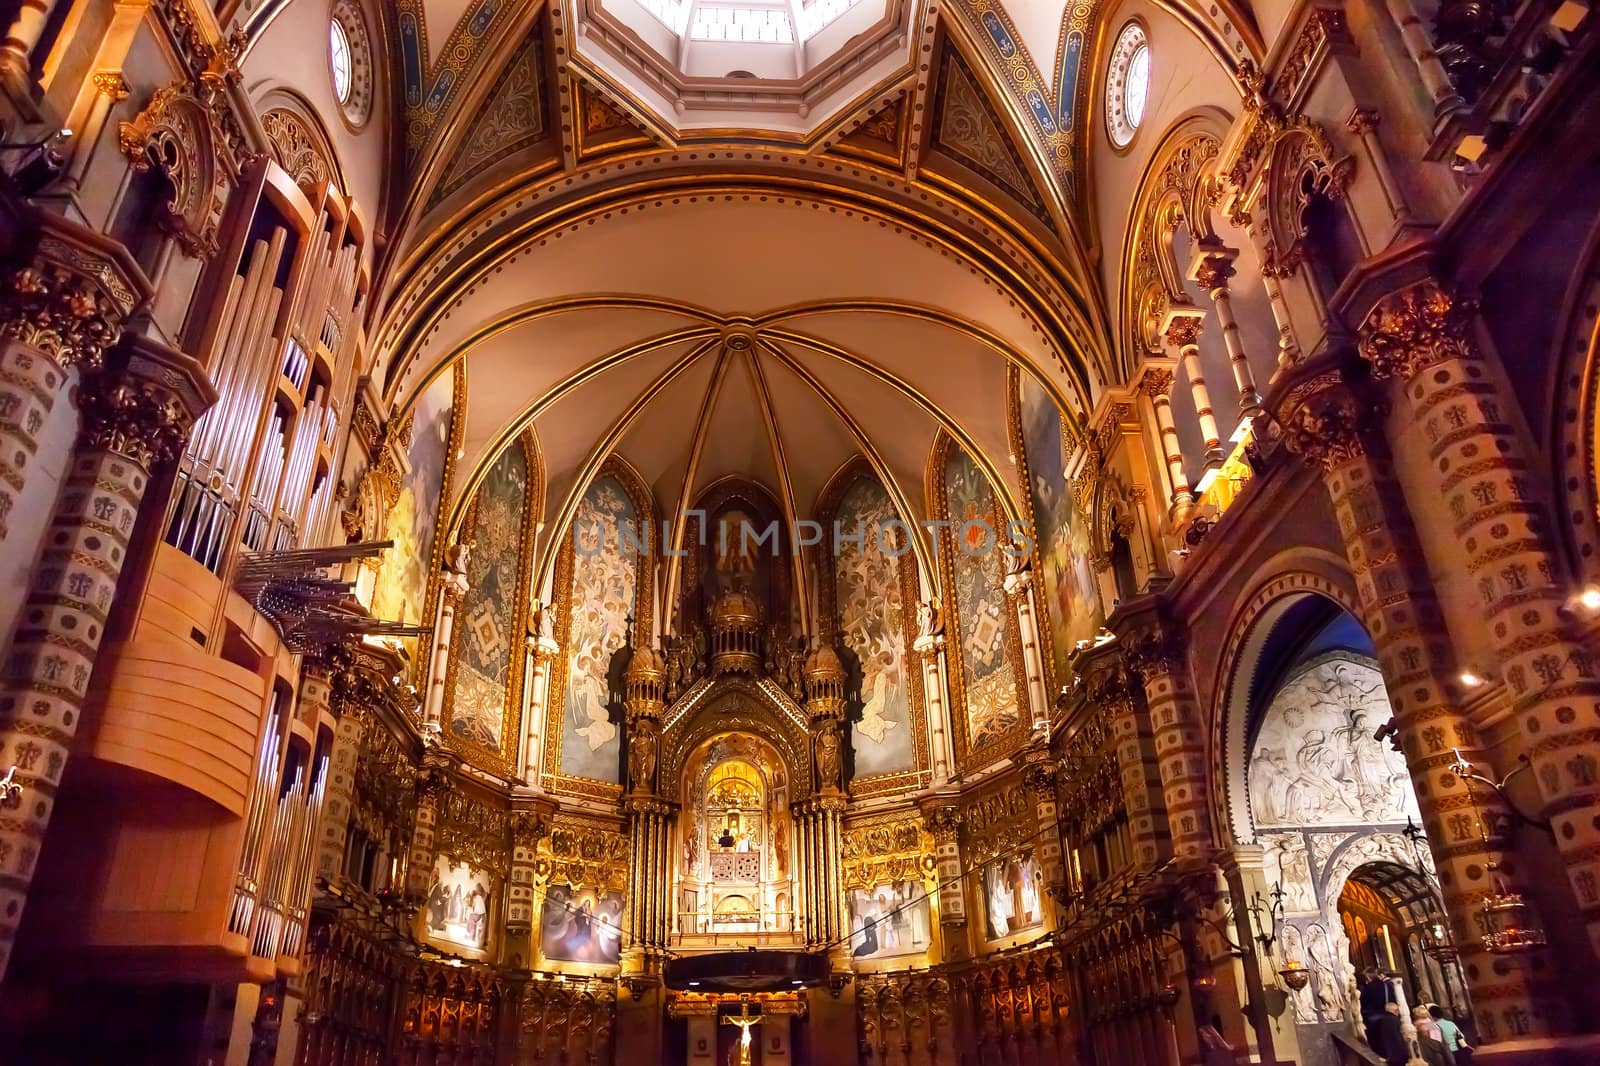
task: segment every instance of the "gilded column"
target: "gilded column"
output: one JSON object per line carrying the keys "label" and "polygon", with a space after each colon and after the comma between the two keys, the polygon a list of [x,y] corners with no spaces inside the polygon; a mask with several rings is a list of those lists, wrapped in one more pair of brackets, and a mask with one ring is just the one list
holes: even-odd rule
{"label": "gilded column", "polygon": [[8,962],[61,777],[87,701],[88,689],[128,546],[153,467],[178,457],[196,416],[215,398],[201,367],[186,356],[141,338],[127,344],[124,365],[87,377],[80,386],[79,405],[82,421],[79,444],[62,488],[25,601],[11,651],[0,671],[0,759],[15,765],[22,790],[0,821],[0,977]]}
{"label": "gilded column", "polygon": [[1376,399],[1355,394],[1335,371],[1307,367],[1283,385],[1274,414],[1284,429],[1286,447],[1320,468],[1339,526],[1358,593],[1363,620],[1374,643],[1451,923],[1453,940],[1466,973],[1481,1038],[1487,1042],[1513,1037],[1546,1035],[1561,1028],[1563,1008],[1534,984],[1534,960],[1528,953],[1491,954],[1483,941],[1485,904],[1520,893],[1519,875],[1501,866],[1498,856],[1510,843],[1503,835],[1510,816],[1487,789],[1473,795],[1451,768],[1459,754],[1480,767],[1492,764],[1474,725],[1462,710],[1452,678],[1456,673],[1432,579],[1423,556],[1378,421]]}
{"label": "gilded column", "polygon": [[1220,465],[1224,457],[1219,430],[1199,356],[1199,338],[1203,321],[1202,314],[1193,310],[1174,310],[1169,312],[1163,335],[1166,343],[1173,350],[1187,377],[1199,427],[1206,451],[1205,466]]}
{"label": "gilded column", "polygon": [[1045,683],[1041,639],[1036,620],[1038,615],[1035,610],[1032,571],[1025,557],[1008,556],[1003,586],[1008,598],[1012,600],[1017,612],[1033,733],[1048,734],[1050,726],[1050,702]]}
{"label": "gilded column", "polygon": [[1184,459],[1171,409],[1170,394],[1174,377],[1167,369],[1153,368],[1146,371],[1140,381],[1140,388],[1150,400],[1162,446],[1164,463],[1168,475],[1170,511],[1175,515],[1185,511],[1193,504],[1194,498],[1184,470]]}
{"label": "gilded column", "polygon": [[1238,254],[1237,249],[1229,248],[1213,239],[1209,242],[1203,240],[1201,256],[1194,272],[1194,279],[1208,294],[1214,305],[1243,415],[1252,419],[1261,413],[1260,398],[1240,335],[1240,331],[1232,306],[1229,282],[1235,273],[1233,264]]}
{"label": "gilded column", "polygon": [[1182,640],[1169,621],[1147,615],[1122,626],[1124,662],[1141,677],[1153,733],[1164,801],[1174,854],[1180,859],[1201,859],[1213,849],[1203,729]]}
{"label": "gilded column", "polygon": [[[821,943],[831,943],[841,934],[843,905],[839,863],[838,817],[844,808],[843,763],[844,670],[832,648],[822,644],[809,658],[805,669],[814,761],[814,796],[811,804],[816,877],[812,883],[811,901],[815,933]],[[841,943],[834,946],[835,969],[849,967],[849,945]]]}
{"label": "gilded column", "polygon": [[1541,476],[1474,339],[1476,310],[1429,278],[1380,301],[1359,332],[1359,350],[1377,380],[1395,382],[1408,411],[1393,443],[1397,454],[1414,456],[1432,479],[1430,489],[1447,506],[1450,538],[1464,550],[1452,561],[1472,583],[1485,632],[1509,691],[1539,786],[1543,814],[1552,819],[1555,840],[1564,861],[1571,895],[1584,913],[1591,950],[1600,955],[1600,827],[1591,811],[1600,801],[1600,736],[1594,731],[1593,708],[1600,705],[1600,682],[1594,658],[1565,620],[1574,591],[1564,585],[1564,569],[1549,540],[1550,519],[1533,486]]}
{"label": "gilded column", "polygon": [[667,941],[665,833],[669,808],[657,794],[657,770],[659,743],[659,719],[665,703],[665,669],[660,654],[647,646],[636,649],[624,674],[624,708],[628,731],[626,761],[629,790],[626,799],[634,864],[633,942],[623,961],[623,973],[633,978],[655,973],[656,962]]}
{"label": "gilded column", "polygon": [[447,555],[447,564],[441,573],[440,596],[433,636],[433,648],[429,663],[429,677],[424,711],[423,728],[425,735],[442,734],[444,727],[443,720],[455,611],[468,587],[466,571],[470,545],[455,545]]}

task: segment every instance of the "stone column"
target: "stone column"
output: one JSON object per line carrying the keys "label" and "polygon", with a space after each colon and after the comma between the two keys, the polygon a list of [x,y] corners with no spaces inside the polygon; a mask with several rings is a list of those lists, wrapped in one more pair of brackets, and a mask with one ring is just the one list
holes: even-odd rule
{"label": "stone column", "polygon": [[153,468],[178,457],[196,416],[216,398],[200,365],[186,356],[139,337],[125,345],[116,366],[84,378],[78,395],[82,424],[78,448],[56,505],[8,658],[0,669],[0,761],[15,764],[21,792],[4,805],[11,815],[0,820],[0,977],[8,963],[61,778],[87,701],[88,689],[137,516]]}
{"label": "stone column", "polygon": [[934,841],[934,855],[938,882],[938,908],[946,961],[965,956],[967,952],[965,898],[960,877],[962,870],[960,844],[961,813],[959,792],[953,790],[928,796],[919,803],[924,823]]}
{"label": "stone column", "polygon": [[95,73],[92,78],[96,93],[82,128],[75,131],[69,160],[64,174],[58,187],[61,192],[69,194],[77,190],[93,158],[94,150],[113,106],[129,97],[130,89],[120,71],[106,70]]}
{"label": "stone column", "polygon": [[1381,300],[1359,331],[1359,350],[1377,381],[1393,382],[1405,414],[1392,425],[1394,454],[1432,479],[1424,491],[1446,507],[1418,513],[1449,522],[1448,537],[1463,549],[1444,562],[1477,592],[1477,612],[1460,622],[1482,627],[1505,681],[1539,787],[1543,815],[1550,818],[1572,896],[1584,914],[1591,951],[1600,956],[1600,822],[1591,813],[1600,801],[1600,735],[1595,732],[1593,709],[1600,704],[1600,682],[1594,654],[1567,619],[1576,590],[1565,584],[1565,569],[1551,542],[1551,518],[1534,487],[1546,474],[1503,405],[1508,404],[1475,339],[1476,309],[1430,278]]}
{"label": "stone column", "polygon": [[531,964],[534,957],[531,942],[531,932],[538,920],[534,884],[538,843],[548,835],[557,804],[543,794],[515,787],[511,799],[512,853],[508,884],[506,931],[515,948],[520,947],[523,952],[523,965]]}
{"label": "stone column", "polygon": [[[11,513],[38,462],[39,432],[68,384],[70,369],[86,375],[100,369],[106,350],[118,340],[125,319],[146,297],[133,281],[136,269],[110,252],[49,234],[39,237],[30,263],[13,271],[0,288],[0,549],[32,552],[35,545],[14,545],[9,537]],[[0,223],[16,232],[31,224],[27,217],[3,209],[9,205],[0,204]]]}
{"label": "stone column", "polygon": [[1133,619],[1119,626],[1125,663],[1141,677],[1153,731],[1164,801],[1174,854],[1180,859],[1195,860],[1205,857],[1213,847],[1203,727],[1182,640],[1171,622],[1154,615],[1152,602],[1146,601],[1149,606],[1142,617],[1130,610]]}
{"label": "stone column", "polygon": [[1232,308],[1229,281],[1235,274],[1234,264],[1239,250],[1224,246],[1218,239],[1208,238],[1201,241],[1193,278],[1207,292],[1215,307],[1243,416],[1253,419],[1261,413],[1260,398],[1240,336],[1240,331]]}
{"label": "stone column", "polygon": [[[343,867],[356,771],[364,730],[364,723],[360,716],[347,710],[337,720],[329,759],[328,774],[317,840],[316,877],[331,881],[339,876]],[[302,672],[300,695],[302,707],[317,707],[317,718],[324,709],[331,709],[331,683],[325,668],[309,662]]]}
{"label": "stone column", "polygon": [[1389,13],[1399,27],[1401,39],[1408,54],[1417,67],[1420,78],[1434,105],[1435,132],[1442,129],[1448,117],[1466,107],[1465,102],[1455,88],[1436,50],[1430,33],[1412,0],[1388,0]]}
{"label": "stone column", "polygon": [[1008,557],[1003,586],[1017,613],[1033,733],[1049,733],[1051,700],[1047,693],[1044,677],[1044,663],[1034,601],[1032,570],[1025,558]]}
{"label": "stone column", "polygon": [[1170,400],[1173,376],[1169,369],[1153,368],[1145,371],[1139,386],[1151,402],[1163,450],[1163,456],[1170,486],[1169,513],[1174,516],[1180,515],[1192,506],[1194,499],[1184,468],[1184,459],[1173,417]]}
{"label": "stone column", "polygon": [[1048,734],[1044,734],[1021,753],[1023,785],[1033,802],[1041,833],[1033,847],[1036,864],[1044,881],[1040,897],[1052,900],[1053,919],[1049,927],[1054,928],[1061,924],[1060,901],[1066,898],[1067,888],[1060,825],[1055,760],[1049,746]]}
{"label": "stone column", "polygon": [[427,744],[424,750],[422,764],[418,771],[417,801],[406,871],[405,893],[419,904],[425,899],[432,880],[437,853],[436,834],[439,807],[444,793],[452,787],[455,770],[459,765],[459,759],[437,742]]}
{"label": "stone column", "polygon": [[524,782],[531,788],[539,788],[539,777],[543,755],[543,732],[548,718],[546,705],[549,698],[551,666],[560,649],[553,637],[553,608],[541,606],[535,612],[533,630],[527,638],[528,656],[528,690],[524,720],[524,743],[521,762]]}
{"label": "stone column", "polygon": [[1224,458],[1219,429],[1211,403],[1199,356],[1199,338],[1203,321],[1202,313],[1193,309],[1175,309],[1168,312],[1163,335],[1166,343],[1174,352],[1187,377],[1205,450],[1205,466],[1210,467],[1220,465]]}
{"label": "stone column", "polygon": [[1479,912],[1491,896],[1520,892],[1520,874],[1503,868],[1498,857],[1510,844],[1502,834],[1510,820],[1489,790],[1477,790],[1476,807],[1465,783],[1450,771],[1458,752],[1479,767],[1492,765],[1475,726],[1463,711],[1453,679],[1456,673],[1431,575],[1419,546],[1378,422],[1376,398],[1354,392],[1336,371],[1323,366],[1302,365],[1275,390],[1274,416],[1284,428],[1286,447],[1319,468],[1336,516],[1358,593],[1362,618],[1374,643],[1436,868],[1455,943],[1468,983],[1482,1041],[1547,1034],[1562,1028],[1564,1007],[1536,985],[1534,958],[1529,954],[1491,955],[1484,944]]}
{"label": "stone column", "polygon": [[1143,712],[1126,672],[1119,661],[1110,668],[1090,676],[1090,702],[1106,715],[1112,732],[1136,868],[1147,870],[1155,868],[1171,850],[1171,838],[1163,814],[1163,801],[1154,741],[1147,717]]}
{"label": "stone column", "polygon": [[1268,253],[1271,239],[1264,220],[1257,220],[1252,223],[1247,231],[1256,250],[1258,260],[1262,265],[1262,281],[1272,315],[1278,331],[1278,347],[1276,361],[1279,368],[1287,368],[1299,360],[1301,354],[1294,331],[1286,297],[1283,292],[1279,270],[1272,267],[1272,261]]}
{"label": "stone column", "polygon": [[33,95],[32,54],[41,39],[56,0],[20,0],[17,10],[0,43],[0,86],[15,100],[31,100]]}
{"label": "stone column", "polygon": [[458,546],[454,549],[456,565],[447,564],[441,575],[440,596],[433,636],[433,647],[428,667],[428,683],[424,706],[423,729],[424,735],[442,734],[445,727],[443,720],[455,613],[457,607],[467,590],[465,547]]}
{"label": "stone column", "polygon": [[923,672],[923,688],[930,728],[930,748],[933,786],[937,787],[950,779],[953,771],[953,760],[946,667],[944,657],[945,642],[942,616],[936,601],[929,600],[918,603],[919,632],[912,647],[920,660]]}

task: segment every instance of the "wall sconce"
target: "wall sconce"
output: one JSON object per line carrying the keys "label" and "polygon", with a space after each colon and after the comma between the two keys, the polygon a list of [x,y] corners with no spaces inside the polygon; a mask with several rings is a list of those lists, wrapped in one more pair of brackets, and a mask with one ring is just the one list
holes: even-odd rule
{"label": "wall sconce", "polygon": [[[1281,884],[1274,884],[1269,897],[1264,897],[1258,889],[1254,892],[1249,909],[1253,922],[1257,928],[1256,940],[1261,944],[1263,952],[1270,955],[1277,936],[1277,927],[1285,912],[1284,896]],[[1270,930],[1263,927],[1263,911],[1270,926]]]}
{"label": "wall sconce", "polygon": [[1303,990],[1309,985],[1310,973],[1298,960],[1290,959],[1278,973],[1284,984],[1289,990],[1296,992]]}

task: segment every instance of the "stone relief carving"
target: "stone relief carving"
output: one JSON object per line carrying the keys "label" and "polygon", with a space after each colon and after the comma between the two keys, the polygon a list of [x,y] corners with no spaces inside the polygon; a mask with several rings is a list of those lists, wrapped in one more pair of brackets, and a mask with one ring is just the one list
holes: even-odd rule
{"label": "stone relief carving", "polygon": [[1283,903],[1287,913],[1310,913],[1319,910],[1304,838],[1298,833],[1262,834],[1260,841],[1264,850],[1263,866],[1268,878],[1281,886],[1284,894]]}
{"label": "stone relief carving", "polygon": [[1392,715],[1381,677],[1375,667],[1340,654],[1319,659],[1280,688],[1268,709],[1254,745],[1249,775],[1252,812],[1258,828],[1398,822],[1420,819],[1403,757],[1375,738],[1375,729]]}

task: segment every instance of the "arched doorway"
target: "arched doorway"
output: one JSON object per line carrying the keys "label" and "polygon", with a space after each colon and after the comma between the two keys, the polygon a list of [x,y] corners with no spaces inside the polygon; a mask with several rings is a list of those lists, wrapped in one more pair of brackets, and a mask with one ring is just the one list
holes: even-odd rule
{"label": "arched doorway", "polygon": [[1448,931],[1410,774],[1402,754],[1375,734],[1393,714],[1370,640],[1357,618],[1323,595],[1298,594],[1267,605],[1245,643],[1252,656],[1242,663],[1234,683],[1249,685],[1239,743],[1243,750],[1243,787],[1231,796],[1243,809],[1245,831],[1262,847],[1263,874],[1279,910],[1273,967],[1302,966],[1311,974],[1305,988],[1288,992],[1301,1057],[1308,1066],[1330,1066],[1334,1058],[1328,1034],[1349,1028],[1358,1009],[1354,1006],[1356,979],[1368,963],[1404,980],[1409,1002],[1437,1002],[1465,1018],[1467,1003],[1459,973],[1449,958]]}
{"label": "arched doorway", "polygon": [[1348,945],[1348,962],[1358,974],[1371,968],[1397,975],[1403,983],[1409,1004],[1441,1004],[1457,1019],[1469,1017],[1467,996],[1455,950],[1449,942],[1448,925],[1435,887],[1415,869],[1390,860],[1363,863],[1349,874],[1337,900],[1337,909]]}

